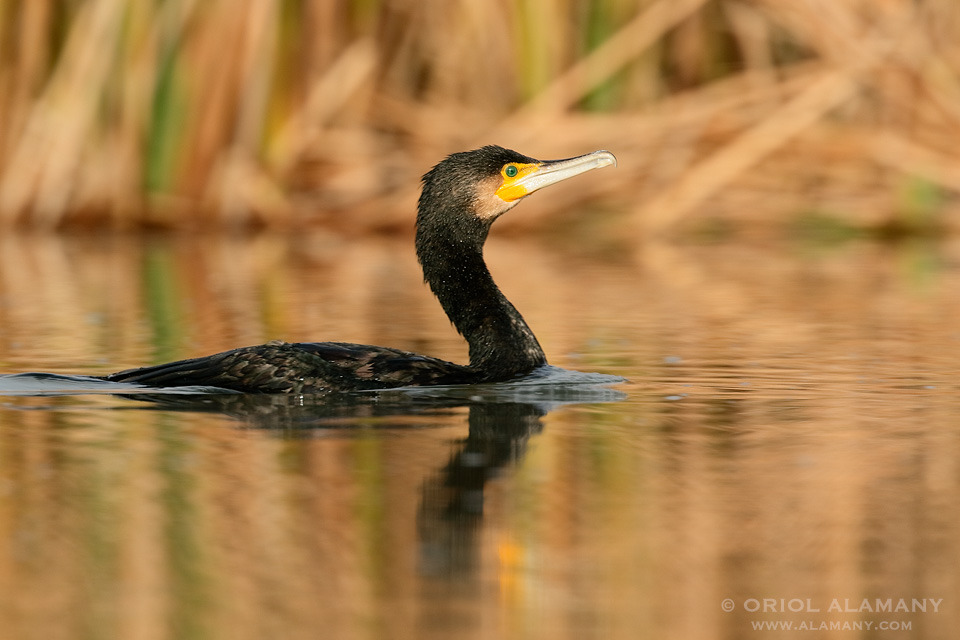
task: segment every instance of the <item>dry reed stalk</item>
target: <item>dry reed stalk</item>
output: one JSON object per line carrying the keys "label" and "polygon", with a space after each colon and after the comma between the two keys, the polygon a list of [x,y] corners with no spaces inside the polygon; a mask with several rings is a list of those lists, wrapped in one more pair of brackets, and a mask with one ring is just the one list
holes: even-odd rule
{"label": "dry reed stalk", "polygon": [[821,118],[825,112],[847,99],[857,87],[855,81],[846,71],[826,71],[823,76],[777,110],[705,159],[690,166],[668,190],[643,204],[636,213],[637,222],[647,233],[661,231],[676,224],[679,219],[718,190],[749,169],[773,150],[785,144],[789,139]]}
{"label": "dry reed stalk", "polygon": [[[669,230],[702,211],[704,202],[746,201],[755,177],[790,144],[804,153],[793,169],[828,186],[885,190],[894,213],[899,182],[918,177],[951,194],[958,191],[956,138],[960,131],[960,14],[952,0],[909,1],[831,0],[616,0],[552,3],[550,12],[524,3],[288,3],[281,0],[185,0],[158,4],[141,0],[95,0],[81,4],[19,0],[0,8],[0,40],[11,54],[0,60],[0,227],[87,224],[179,226],[201,224],[284,226],[309,222],[358,230],[408,226],[418,177],[439,155],[493,141],[546,157],[609,146],[622,158],[620,168],[590,186],[541,198],[548,209],[604,191],[634,212],[640,230]],[[771,185],[756,193],[758,219],[790,213],[770,199]],[[840,157],[831,154],[828,132],[847,129],[857,135],[840,137],[854,149]],[[887,181],[876,184],[842,167],[852,162],[876,167]],[[787,192],[797,180],[790,175],[772,176]],[[538,224],[543,214],[533,213],[517,224]]]}
{"label": "dry reed stalk", "polygon": [[109,65],[107,54],[111,37],[117,33],[116,25],[121,7],[119,0],[100,0],[82,6],[78,12],[77,25],[65,44],[61,63],[31,111],[22,133],[14,146],[0,186],[0,215],[3,221],[9,221],[29,207],[35,224],[50,227],[65,209],[83,158],[84,142],[89,133],[95,114],[97,92],[105,80]]}
{"label": "dry reed stalk", "polygon": [[[520,121],[535,120],[551,114],[565,111],[583,99],[596,86],[610,79],[613,74],[635,59],[673,28],[703,6],[708,0],[658,0],[643,9],[637,17],[623,27],[596,49],[579,61],[555,80],[513,116]],[[510,118],[505,125],[510,126]]]}

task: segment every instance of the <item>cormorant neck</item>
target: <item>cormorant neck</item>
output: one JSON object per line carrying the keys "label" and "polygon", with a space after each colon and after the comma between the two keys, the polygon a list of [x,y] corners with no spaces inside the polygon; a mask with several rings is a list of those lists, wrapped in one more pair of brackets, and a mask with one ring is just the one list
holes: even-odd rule
{"label": "cormorant neck", "polygon": [[488,381],[504,380],[525,374],[546,363],[545,355],[535,336],[518,311],[505,297],[494,282],[484,261],[482,252],[490,222],[460,217],[453,223],[448,219],[426,219],[422,216],[418,220],[416,248],[426,281],[440,302],[448,317],[469,345],[470,365]]}

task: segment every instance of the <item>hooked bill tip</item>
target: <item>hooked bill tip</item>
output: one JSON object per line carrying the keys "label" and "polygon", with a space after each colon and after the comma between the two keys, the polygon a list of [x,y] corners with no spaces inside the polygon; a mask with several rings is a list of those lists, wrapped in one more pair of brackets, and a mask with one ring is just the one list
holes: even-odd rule
{"label": "hooked bill tip", "polygon": [[616,156],[612,152],[605,150],[599,150],[590,155],[596,156],[601,166],[607,166],[611,165],[617,168],[618,162]]}

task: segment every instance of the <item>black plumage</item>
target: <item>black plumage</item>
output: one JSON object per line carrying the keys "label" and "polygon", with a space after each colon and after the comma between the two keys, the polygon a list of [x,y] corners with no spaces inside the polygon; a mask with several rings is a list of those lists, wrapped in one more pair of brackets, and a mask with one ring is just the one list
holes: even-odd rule
{"label": "black plumage", "polygon": [[525,320],[496,286],[483,260],[483,247],[492,222],[531,192],[588,170],[616,163],[611,153],[603,151],[560,161],[539,161],[496,145],[451,155],[425,174],[417,212],[416,251],[426,281],[451,321],[469,344],[470,365],[462,365],[390,348],[334,342],[312,343],[287,343],[279,341],[231,350],[213,355],[118,372],[104,377],[111,381],[137,383],[153,387],[212,386],[243,392],[276,393],[283,392],[304,393],[432,385],[468,384],[511,380],[546,364],[545,354]]}

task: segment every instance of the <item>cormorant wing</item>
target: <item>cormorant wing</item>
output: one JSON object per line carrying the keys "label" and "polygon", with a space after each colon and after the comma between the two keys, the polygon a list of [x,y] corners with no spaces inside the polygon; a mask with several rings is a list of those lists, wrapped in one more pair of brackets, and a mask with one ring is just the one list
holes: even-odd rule
{"label": "cormorant wing", "polygon": [[240,348],[207,356],[122,371],[104,377],[109,381],[135,383],[153,387],[208,386],[249,393],[272,393],[283,392],[306,393],[430,385],[465,384],[479,381],[479,376],[468,367],[395,349],[337,342],[307,343],[290,343],[275,341],[263,345]]}

